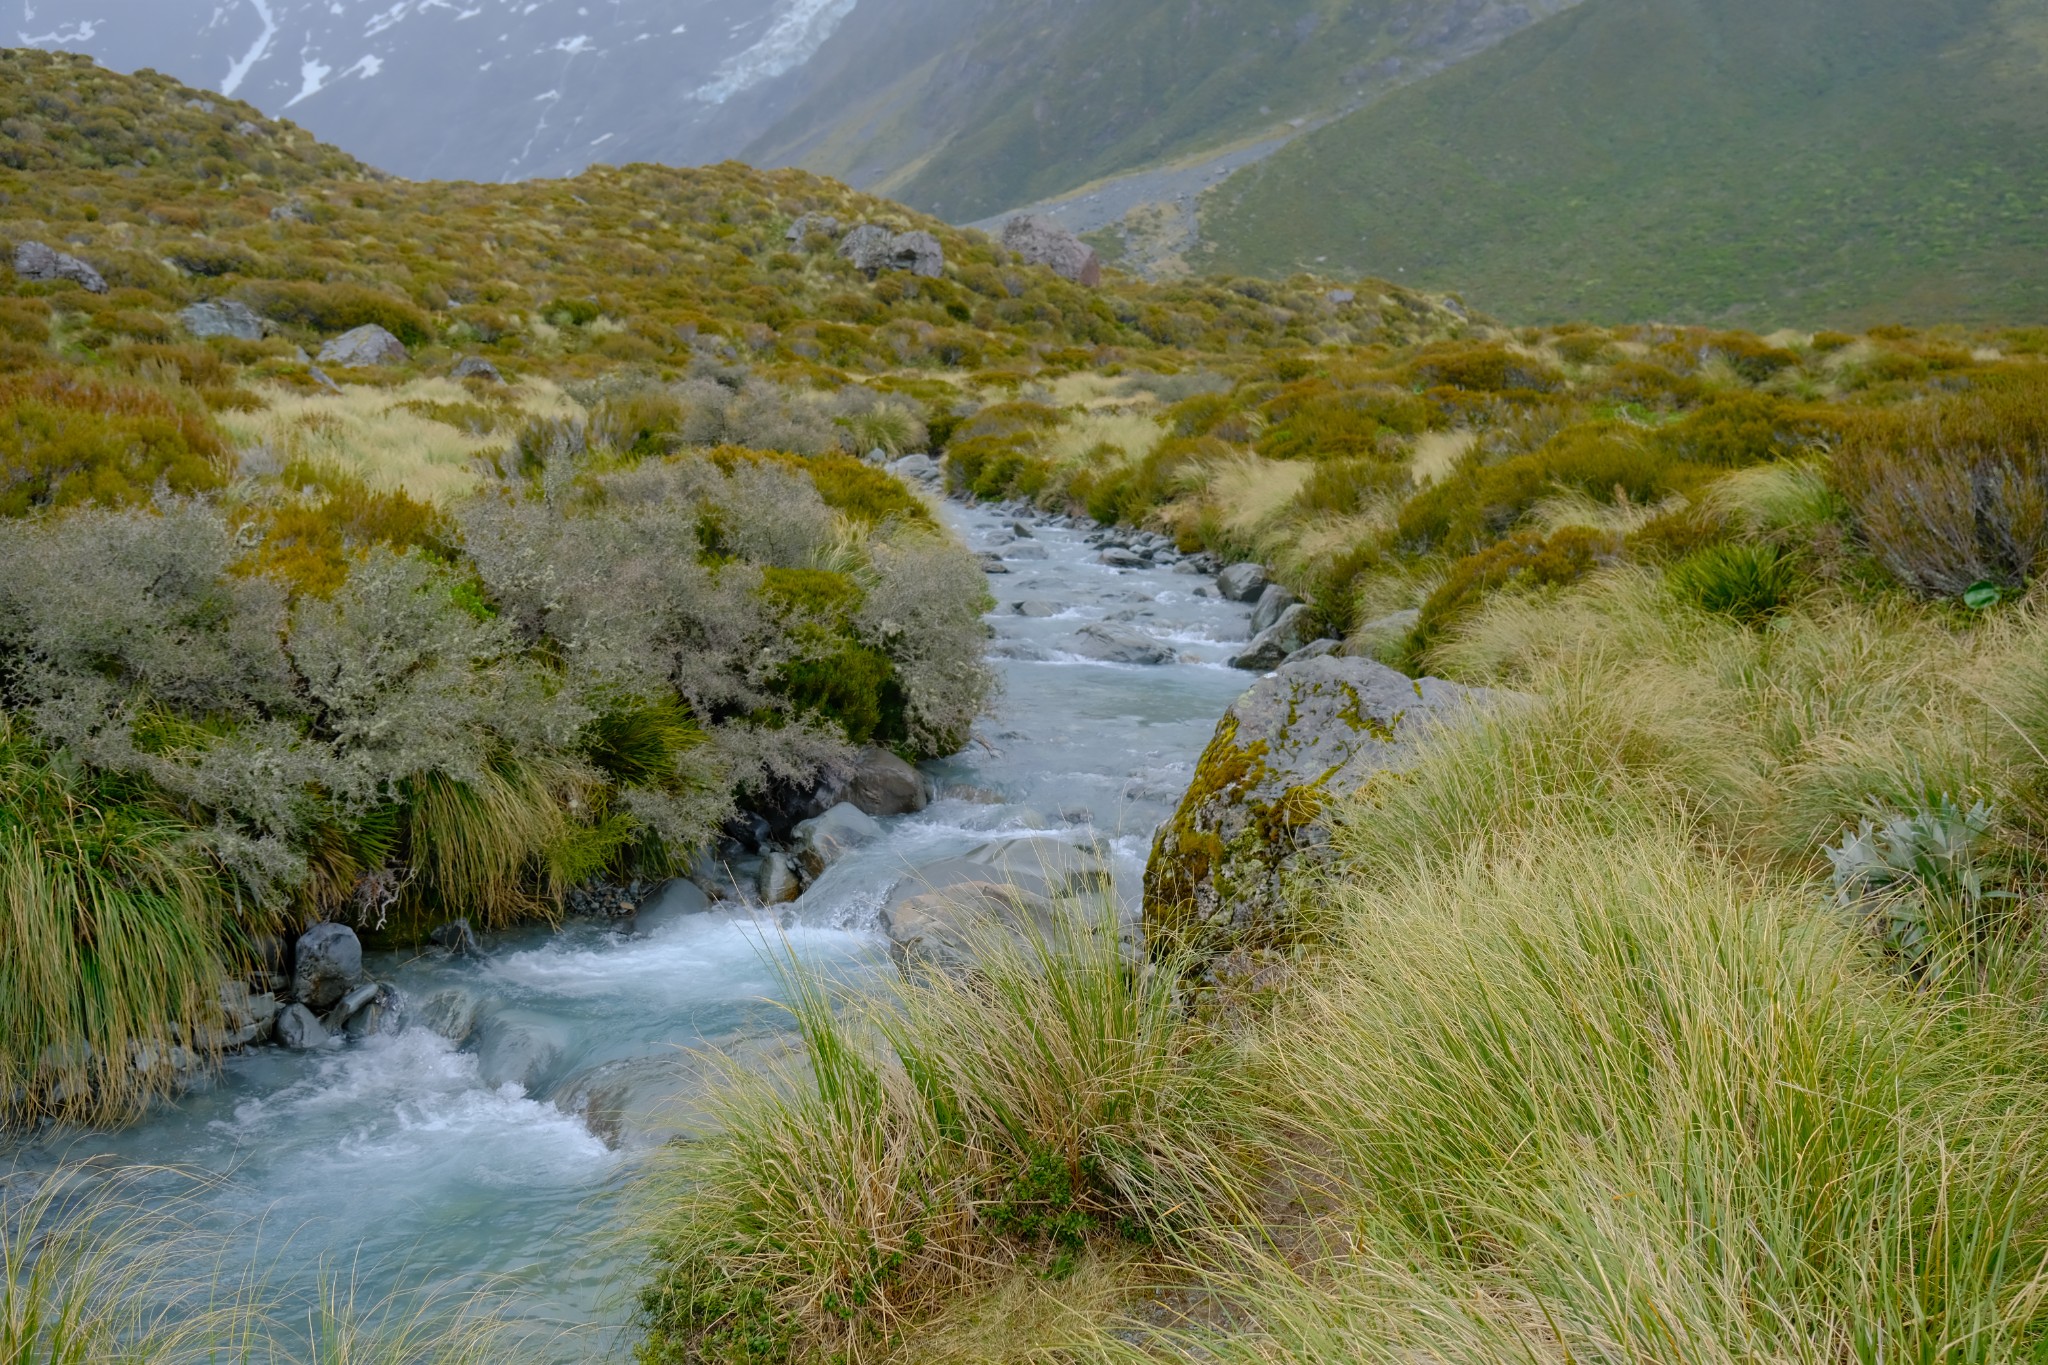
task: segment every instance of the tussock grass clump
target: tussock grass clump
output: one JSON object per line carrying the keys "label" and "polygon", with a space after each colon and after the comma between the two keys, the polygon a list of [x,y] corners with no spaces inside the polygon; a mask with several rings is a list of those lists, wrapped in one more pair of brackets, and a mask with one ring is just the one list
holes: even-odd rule
{"label": "tussock grass clump", "polygon": [[[254,925],[234,920],[218,867],[194,832],[145,783],[84,773],[37,745],[17,719],[0,710],[0,924],[7,944],[0,960],[0,1114],[13,1119],[131,1113],[174,1079],[168,1022],[203,1019],[224,974],[224,958]],[[175,1042],[205,1056],[218,1045],[195,1033]]]}
{"label": "tussock grass clump", "polygon": [[[1664,818],[1620,815],[1604,830],[1539,819],[1474,847],[1435,842],[1414,851],[1406,877],[1332,887],[1341,947],[1269,1028],[1259,1061],[1277,1113],[1296,1134],[1306,1182],[1331,1201],[1304,1253],[1234,1259],[1225,1246],[1211,1283],[1232,1307],[1236,1329],[1180,1341],[1220,1360],[1669,1360],[2019,1358],[2039,1335],[2048,1259],[2041,1218],[2048,1191],[2030,1156],[2048,1108],[2048,1076],[1996,999],[1944,1011],[1873,970],[1869,951],[1801,885],[1756,876],[1699,847],[1697,830]],[[1353,838],[1384,846],[1363,814]]]}
{"label": "tussock grass clump", "polygon": [[978,942],[979,968],[970,979],[916,967],[900,995],[840,1000],[791,963],[789,1006],[805,1043],[802,1066],[733,1081],[714,1113],[715,1130],[675,1150],[644,1192],[657,1248],[658,1277],[643,1299],[652,1329],[647,1361],[807,1359],[836,1352],[861,1359],[1025,1263],[1058,1277],[1074,1271],[1088,1246],[1171,1238],[1220,1193],[1217,1182],[1233,1120],[1218,1085],[1220,1054],[1191,1027],[1177,1001],[1174,972],[1131,963],[1112,919],[1077,909],[1052,929],[1014,938],[991,932]]}

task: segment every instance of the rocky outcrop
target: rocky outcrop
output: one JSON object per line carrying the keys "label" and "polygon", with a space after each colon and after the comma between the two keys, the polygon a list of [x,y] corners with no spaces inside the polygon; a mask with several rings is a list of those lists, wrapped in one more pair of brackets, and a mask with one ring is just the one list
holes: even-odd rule
{"label": "rocky outcrop", "polygon": [[108,291],[107,283],[97,270],[78,258],[55,250],[40,242],[28,241],[17,245],[13,259],[13,269],[21,280],[36,282],[52,282],[69,281],[92,293],[103,294]]}
{"label": "rocky outcrop", "polygon": [[918,276],[936,278],[943,274],[945,261],[942,246],[932,234],[922,231],[896,233],[872,224],[862,224],[850,230],[840,244],[838,254],[871,277],[885,270],[906,271]]}
{"label": "rocky outcrop", "polygon": [[211,300],[190,305],[179,313],[180,322],[191,335],[200,339],[223,337],[247,341],[260,341],[265,334],[265,320],[246,305],[233,300]]}
{"label": "rocky outcrop", "polygon": [[1323,858],[1327,837],[1322,816],[1331,801],[1353,793],[1374,776],[1412,763],[1421,737],[1434,722],[1453,717],[1490,694],[1436,679],[1414,680],[1372,661],[1324,656],[1285,666],[1253,687],[1224,715],[1177,813],[1157,834],[1145,875],[1144,922],[1149,943],[1184,948],[1202,955],[1285,943],[1291,935],[1283,883],[1290,871]]}
{"label": "rocky outcrop", "polygon": [[1027,263],[1046,267],[1067,280],[1091,288],[1101,283],[1101,264],[1096,252],[1058,222],[1044,215],[1019,214],[1005,222],[1001,235],[1002,245]]}
{"label": "rocky outcrop", "polygon": [[1272,624],[1255,636],[1245,651],[1229,661],[1232,668],[1263,672],[1279,667],[1298,651],[1302,650],[1316,638],[1312,609],[1303,604],[1287,606]]}
{"label": "rocky outcrop", "polygon": [[452,368],[451,377],[457,380],[477,380],[492,384],[501,384],[505,382],[503,375],[491,361],[480,357],[470,356],[462,359]]}
{"label": "rocky outcrop", "polygon": [[327,342],[316,358],[320,365],[334,365],[347,368],[365,368],[404,363],[410,358],[407,349],[397,337],[380,325],[369,324],[352,330]]}

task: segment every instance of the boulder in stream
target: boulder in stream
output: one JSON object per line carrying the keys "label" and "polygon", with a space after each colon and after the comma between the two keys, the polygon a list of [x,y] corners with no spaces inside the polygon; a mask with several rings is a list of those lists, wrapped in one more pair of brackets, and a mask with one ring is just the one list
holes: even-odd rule
{"label": "boulder in stream", "polygon": [[1251,671],[1265,671],[1279,667],[1315,638],[1311,608],[1298,604],[1286,608],[1275,622],[1257,635],[1243,653],[1229,660],[1231,667]]}
{"label": "boulder in stream", "polygon": [[1328,844],[1323,815],[1331,800],[1353,793],[1375,775],[1410,765],[1430,727],[1496,695],[1432,678],[1415,680],[1370,660],[1326,656],[1286,665],[1254,685],[1222,718],[1175,816],[1157,832],[1145,874],[1144,921],[1148,943],[1188,949],[1203,957],[1230,950],[1284,945],[1291,937],[1283,881],[1293,870],[1321,862]]}
{"label": "boulder in stream", "polygon": [[679,878],[665,883],[637,907],[630,921],[630,930],[636,934],[650,934],[710,910],[710,900],[705,891],[690,880]]}
{"label": "boulder in stream", "polygon": [[502,1010],[485,1020],[478,1031],[478,1059],[480,1080],[492,1089],[513,1083],[531,1094],[539,1092],[558,1069],[566,1053],[568,1044],[566,1029],[557,1020],[513,1010]]}
{"label": "boulder in stream", "polygon": [[1106,622],[1095,622],[1082,627],[1068,642],[1066,648],[1075,654],[1102,662],[1141,665],[1160,665],[1174,662],[1178,656],[1172,647],[1142,632]]}
{"label": "boulder in stream", "polygon": [[797,825],[793,834],[795,859],[806,875],[814,880],[848,852],[881,836],[882,828],[875,820],[850,802],[841,802],[820,815]]}
{"label": "boulder in stream", "polygon": [[466,988],[457,986],[441,989],[420,1002],[415,1017],[422,1027],[446,1039],[458,1048],[467,1044],[476,1032],[480,1011],[480,1004],[475,994]]}
{"label": "boulder in stream", "polygon": [[1292,592],[1278,584],[1268,584],[1260,596],[1254,608],[1249,627],[1251,635],[1255,637],[1276,624],[1287,609],[1296,605],[1300,601]]}
{"label": "boulder in stream", "polygon": [[[1104,849],[1050,837],[995,841],[962,855],[925,865],[900,881],[892,890],[879,918],[894,960],[905,970],[928,967],[951,973],[973,970],[986,952],[1007,940],[1026,949],[1058,931],[1064,916],[1089,924],[1098,918],[1102,899],[1114,895],[1114,878]],[[1135,925],[1130,946],[1135,953]]]}
{"label": "boulder in stream", "polygon": [[1227,600],[1255,604],[1272,579],[1262,564],[1242,562],[1225,567],[1217,576],[1217,588]]}
{"label": "boulder in stream", "polygon": [[303,1004],[295,1003],[285,1008],[277,1017],[274,1029],[275,1040],[280,1046],[292,1050],[310,1050],[325,1046],[329,1039],[328,1032],[317,1016]]}
{"label": "boulder in stream", "polygon": [[922,811],[929,802],[929,787],[923,775],[911,764],[886,749],[871,745],[858,755],[843,798],[869,816],[886,817]]}
{"label": "boulder in stream", "polygon": [[316,1012],[329,1010],[351,991],[365,983],[360,942],[353,929],[338,923],[321,923],[309,928],[297,940],[294,957],[293,995],[299,1003]]}

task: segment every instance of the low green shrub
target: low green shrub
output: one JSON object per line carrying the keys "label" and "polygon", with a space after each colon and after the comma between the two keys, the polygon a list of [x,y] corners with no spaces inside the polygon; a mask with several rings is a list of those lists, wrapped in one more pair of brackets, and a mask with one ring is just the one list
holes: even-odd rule
{"label": "low green shrub", "polygon": [[322,335],[337,334],[370,324],[382,326],[409,347],[422,345],[433,339],[434,327],[427,313],[405,297],[359,284],[276,280],[244,282],[233,291],[233,296],[273,322]]}
{"label": "low green shrub", "polygon": [[1666,577],[1676,597],[1692,606],[1751,626],[1762,624],[1791,605],[1803,591],[1805,575],[1796,557],[1772,544],[1731,541],[1702,548],[1671,567]]}
{"label": "low green shrub", "polygon": [[20,516],[34,510],[80,505],[130,506],[148,502],[160,485],[182,495],[223,487],[229,458],[223,440],[207,414],[189,399],[183,404],[158,387],[117,384],[94,375],[43,370],[0,377],[0,516]]}

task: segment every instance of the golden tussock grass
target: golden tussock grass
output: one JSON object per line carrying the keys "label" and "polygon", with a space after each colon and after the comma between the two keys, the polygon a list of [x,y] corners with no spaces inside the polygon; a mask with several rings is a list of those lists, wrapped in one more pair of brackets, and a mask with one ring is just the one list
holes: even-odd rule
{"label": "golden tussock grass", "polygon": [[473,465],[480,455],[506,447],[526,417],[569,417],[581,410],[551,381],[530,380],[502,391],[506,412],[497,429],[484,435],[422,414],[407,404],[477,407],[477,397],[457,382],[437,378],[412,381],[395,389],[348,387],[341,394],[262,389],[269,406],[254,413],[223,413],[220,423],[239,448],[264,450],[280,464],[295,459],[336,467],[380,491],[400,489],[419,499],[443,503],[473,490],[480,483]]}

